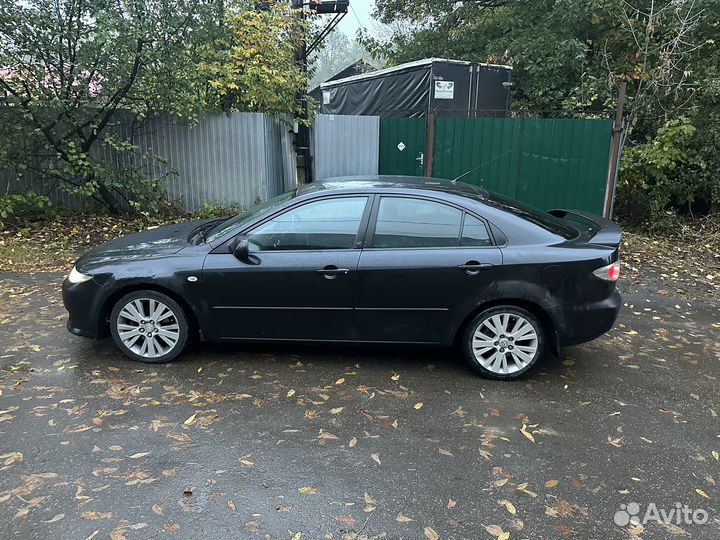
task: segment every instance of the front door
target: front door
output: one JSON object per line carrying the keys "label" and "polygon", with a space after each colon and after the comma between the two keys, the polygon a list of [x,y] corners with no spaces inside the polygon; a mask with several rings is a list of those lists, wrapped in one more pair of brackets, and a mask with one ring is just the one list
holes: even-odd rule
{"label": "front door", "polygon": [[460,320],[481,301],[483,294],[498,276],[502,262],[501,251],[492,244],[485,222],[455,207],[437,201],[408,197],[384,196],[379,199],[375,222],[370,225],[368,245],[361,254],[358,270],[360,296],[356,310],[358,339],[369,341],[395,341],[437,343],[447,342],[452,336]]}
{"label": "front door", "polygon": [[357,242],[358,232],[366,209],[368,196],[349,196],[315,200],[292,208],[260,224],[247,234],[250,250],[249,261],[240,261],[230,253],[211,253],[206,258],[202,280],[210,320],[209,331],[214,338],[259,339],[342,340],[353,339],[353,307],[357,294],[357,268],[361,249]]}

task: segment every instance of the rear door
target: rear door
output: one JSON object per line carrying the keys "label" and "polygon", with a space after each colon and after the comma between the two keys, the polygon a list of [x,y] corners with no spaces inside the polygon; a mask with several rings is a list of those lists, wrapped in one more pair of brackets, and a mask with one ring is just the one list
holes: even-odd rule
{"label": "rear door", "polygon": [[359,298],[356,308],[357,339],[369,341],[394,341],[436,343],[447,342],[453,334],[459,319],[470,312],[499,274],[502,258],[500,250],[494,246],[486,222],[460,208],[437,200],[412,196],[388,195],[377,198],[371,215],[367,239],[358,264]]}
{"label": "rear door", "polygon": [[208,333],[217,338],[319,340],[349,340],[354,337],[353,307],[357,294],[357,267],[360,255],[359,230],[366,224],[370,209],[367,196],[355,195],[316,199],[284,211],[247,232],[250,254],[249,261],[240,261],[231,253],[222,249],[207,256],[203,271],[202,288],[209,315]]}

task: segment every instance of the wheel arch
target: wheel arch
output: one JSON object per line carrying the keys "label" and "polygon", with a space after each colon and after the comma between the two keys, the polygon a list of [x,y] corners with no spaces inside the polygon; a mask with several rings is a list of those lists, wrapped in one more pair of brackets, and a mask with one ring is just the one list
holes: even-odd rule
{"label": "wheel arch", "polygon": [[154,283],[132,283],[119,288],[113,292],[106,298],[100,311],[98,325],[102,335],[109,335],[109,319],[114,305],[124,296],[133,292],[146,290],[164,294],[174,300],[182,308],[190,326],[194,330],[199,330],[199,322],[196,313],[185,299],[171,289]]}
{"label": "wheel arch", "polygon": [[542,326],[548,344],[556,354],[559,352],[559,338],[555,324],[548,312],[539,305],[531,301],[525,299],[513,298],[498,298],[480,304],[467,315],[458,326],[453,337],[453,343],[458,344],[465,332],[468,325],[477,315],[486,310],[494,307],[506,305],[525,309],[536,317]]}

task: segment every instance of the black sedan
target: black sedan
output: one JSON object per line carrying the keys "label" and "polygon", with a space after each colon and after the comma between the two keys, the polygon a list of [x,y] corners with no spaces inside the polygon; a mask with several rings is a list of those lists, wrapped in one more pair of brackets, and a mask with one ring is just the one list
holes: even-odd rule
{"label": "black sedan", "polygon": [[533,367],[544,352],[594,339],[612,328],[622,303],[615,283],[619,276],[618,247],[622,230],[612,222],[586,213],[561,210],[543,212],[468,184],[434,178],[381,177],[341,178],[311,184],[272,199],[236,217],[224,220],[200,221],[157,228],[112,240],[81,257],[63,284],[63,301],[70,314],[68,330],[77,336],[102,337],[110,333],[118,347],[131,359],[151,363],[167,362],[178,356],[195,335],[214,341],[313,341],[458,345],[471,365],[485,377],[513,380]]}

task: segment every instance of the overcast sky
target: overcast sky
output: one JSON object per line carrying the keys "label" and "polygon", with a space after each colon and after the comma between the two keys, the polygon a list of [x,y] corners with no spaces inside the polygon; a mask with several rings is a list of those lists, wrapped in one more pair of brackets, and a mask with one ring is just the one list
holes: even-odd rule
{"label": "overcast sky", "polygon": [[372,33],[373,31],[373,20],[370,14],[374,5],[374,0],[350,0],[350,7],[348,13],[338,25],[338,29],[345,33],[350,37],[355,37],[357,28],[364,27]]}

